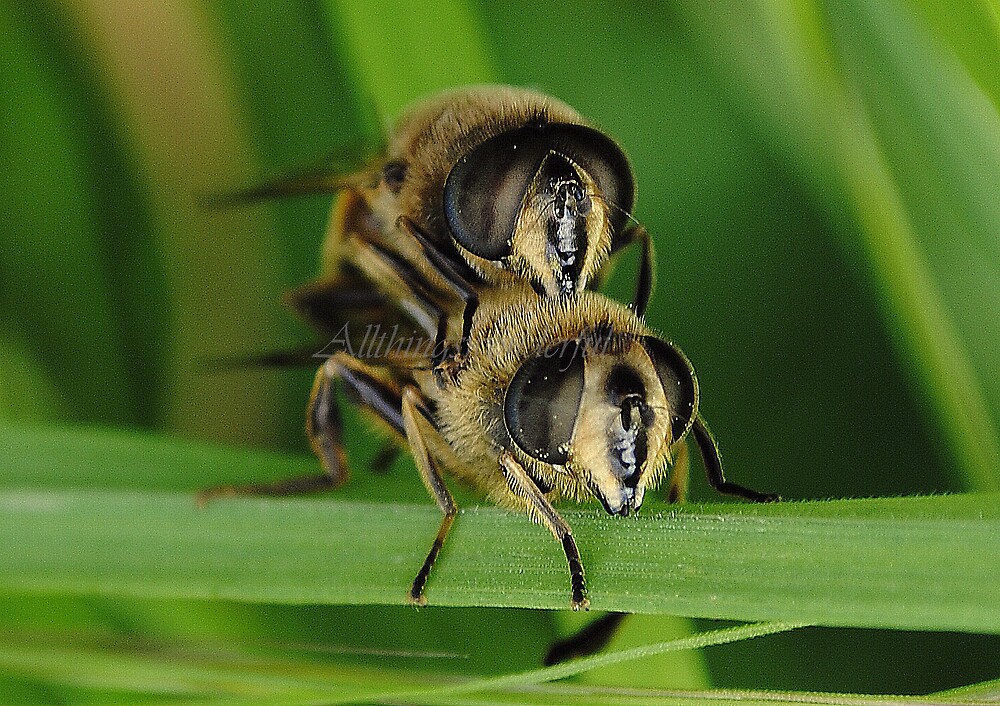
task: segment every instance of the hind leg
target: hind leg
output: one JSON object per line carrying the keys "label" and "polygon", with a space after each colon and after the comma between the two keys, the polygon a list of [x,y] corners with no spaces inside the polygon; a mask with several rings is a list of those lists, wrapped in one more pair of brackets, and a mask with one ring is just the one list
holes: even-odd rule
{"label": "hind leg", "polygon": [[386,423],[394,433],[404,435],[400,392],[389,382],[378,377],[376,371],[346,354],[338,353],[329,358],[318,370],[309,402],[306,427],[306,432],[313,450],[323,466],[323,472],[265,483],[219,485],[201,491],[198,495],[198,503],[203,505],[214,498],[246,495],[277,496],[297,495],[323,491],[337,487],[348,479],[348,470],[342,437],[342,422],[336,392],[336,382],[340,383],[356,403]]}

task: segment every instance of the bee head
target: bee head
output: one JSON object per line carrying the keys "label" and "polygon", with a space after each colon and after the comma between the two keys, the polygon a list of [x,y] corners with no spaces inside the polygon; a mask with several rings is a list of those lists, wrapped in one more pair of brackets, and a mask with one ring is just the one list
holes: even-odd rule
{"label": "bee head", "polygon": [[458,160],[447,177],[443,194],[443,208],[454,241],[470,256],[498,264],[525,277],[548,296],[567,295],[585,287],[587,281],[610,250],[612,235],[622,228],[634,199],[634,181],[626,157],[612,139],[593,129],[579,124],[537,122],[508,130],[483,141]]}
{"label": "bee head", "polygon": [[688,360],[670,345],[654,337],[629,337],[612,342],[599,338],[569,341],[526,361],[514,376],[504,398],[504,416],[508,432],[515,445],[531,459],[574,476],[595,495],[609,514],[625,516],[641,507],[646,487],[656,481],[670,455],[670,446],[687,434],[697,410],[697,383]]}

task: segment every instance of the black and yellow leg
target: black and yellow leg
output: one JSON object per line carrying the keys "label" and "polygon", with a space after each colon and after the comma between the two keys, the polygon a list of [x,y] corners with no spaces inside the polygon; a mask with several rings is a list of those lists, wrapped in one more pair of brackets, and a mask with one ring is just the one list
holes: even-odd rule
{"label": "black and yellow leg", "polygon": [[689,481],[689,451],[686,438],[675,444],[672,449],[673,457],[668,484],[667,499],[669,503],[678,504],[685,502],[687,497]]}
{"label": "black and yellow leg", "polygon": [[563,662],[570,659],[587,656],[603,650],[613,637],[628,614],[620,612],[610,612],[589,623],[567,639],[558,641],[552,644],[543,661],[544,665],[548,666]]}
{"label": "black and yellow leg", "polygon": [[621,233],[618,239],[612,243],[612,256],[625,247],[636,243],[640,244],[640,258],[635,291],[632,307],[633,311],[640,317],[644,316],[653,290],[655,275],[655,259],[651,237],[644,227],[636,225]]}
{"label": "black and yellow leg", "polygon": [[[571,659],[595,654],[605,648],[619,629],[628,614],[620,612],[610,612],[596,619],[568,637],[553,644],[546,655],[543,662],[547,666],[559,663]],[[689,474],[689,454],[686,440],[683,440],[672,447],[673,459],[671,465],[667,498],[670,503],[682,503],[686,500]]]}
{"label": "black and yellow leg", "polygon": [[579,552],[569,526],[539,489],[519,462],[508,452],[502,452],[499,459],[500,465],[512,493],[527,504],[528,513],[543,524],[562,545],[569,567],[571,582],[571,606],[573,610],[589,609],[589,601],[586,596],[586,586],[583,567]]}
{"label": "black and yellow leg", "polygon": [[418,242],[426,258],[455,296],[463,301],[463,327],[459,350],[461,358],[468,355],[468,340],[472,325],[473,318],[479,304],[476,286],[482,284],[482,278],[456,255],[448,256],[413,220],[401,216],[399,225]]}
{"label": "black and yellow leg", "polygon": [[377,475],[383,475],[389,471],[392,465],[401,453],[400,447],[395,442],[387,441],[379,448],[374,457],[370,460],[369,465],[371,472]]}
{"label": "black and yellow leg", "polygon": [[409,601],[417,605],[426,605],[424,590],[430,573],[450,530],[457,512],[457,508],[452,497],[435,465],[428,448],[426,434],[438,434],[421,410],[422,400],[418,391],[412,387],[407,387],[402,393],[402,412],[403,424],[408,442],[422,481],[444,515],[436,537],[425,560],[412,584],[408,597]]}
{"label": "black and yellow leg", "polygon": [[390,306],[387,297],[350,267],[346,266],[334,276],[308,283],[286,292],[283,297],[283,302],[303,319],[322,334],[331,336],[341,331],[344,324],[349,324],[361,318],[372,318],[371,314],[376,313],[381,319]]}
{"label": "black and yellow leg", "polygon": [[[433,294],[430,287],[416,270],[400,256],[378,245],[352,238],[350,242],[355,254],[353,260],[371,280],[380,282],[390,295],[424,330],[434,341],[430,362],[439,386],[445,387],[448,364],[455,356],[447,342],[451,320],[445,303]],[[466,346],[475,306],[469,306],[467,302],[464,312],[462,340]],[[478,299],[472,294],[474,303],[478,304]]]}
{"label": "black and yellow leg", "polygon": [[365,365],[341,352],[329,358],[317,372],[308,408],[306,430],[311,446],[322,464],[324,472],[266,483],[222,485],[205,489],[198,494],[199,505],[215,498],[245,495],[280,496],[304,494],[331,489],[340,485],[348,478],[348,468],[342,440],[342,422],[336,397],[335,384],[338,380],[351,399],[387,424],[392,431],[399,435],[404,435],[401,411],[400,392],[379,378]]}
{"label": "black and yellow leg", "polygon": [[716,442],[705,420],[699,414],[694,421],[692,428],[694,437],[700,449],[706,470],[709,483],[717,492],[742,498],[752,502],[773,502],[781,500],[779,495],[762,493],[725,480],[721,458]]}
{"label": "black and yellow leg", "polygon": [[436,336],[441,328],[442,320],[447,321],[447,313],[431,292],[428,285],[418,271],[397,254],[375,243],[352,237],[346,241],[352,253],[352,262],[362,273],[367,280],[378,283],[388,299],[393,301],[415,321],[429,337]]}

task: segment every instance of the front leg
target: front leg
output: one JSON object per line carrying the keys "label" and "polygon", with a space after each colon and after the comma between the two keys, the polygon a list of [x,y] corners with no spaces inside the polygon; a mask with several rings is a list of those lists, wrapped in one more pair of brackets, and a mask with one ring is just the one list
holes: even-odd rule
{"label": "front leg", "polygon": [[632,307],[637,316],[643,317],[648,306],[654,284],[655,274],[655,260],[651,238],[647,230],[640,225],[636,225],[622,233],[612,244],[612,256],[625,247],[636,243],[640,244],[640,259],[635,292]]}
{"label": "front leg", "polygon": [[479,304],[476,286],[483,284],[482,278],[471,269],[465,262],[449,256],[440,249],[412,219],[401,217],[398,225],[414,238],[420,246],[428,262],[446,285],[463,303],[463,323],[462,334],[457,355],[448,363],[460,371],[468,354],[468,341],[472,326],[473,318]]}
{"label": "front leg", "polygon": [[721,456],[713,435],[704,419],[699,414],[695,419],[692,428],[693,434],[701,452],[709,482],[713,489],[720,493],[731,495],[753,502],[765,503],[780,501],[781,497],[777,494],[763,493],[726,480],[724,476]]}
{"label": "front leg", "polygon": [[568,524],[541,492],[522,466],[508,450],[499,456],[499,461],[510,491],[520,499],[526,501],[530,515],[545,525],[562,546],[568,562],[571,578],[571,606],[573,610],[589,610],[589,601],[586,596],[586,589],[583,565],[575,542]]}
{"label": "front leg", "polygon": [[[652,241],[647,231],[641,225],[636,225],[618,234],[613,238],[611,246],[612,258],[624,248],[637,243],[640,245],[640,258],[633,301],[630,306],[637,316],[643,317],[648,306],[653,288],[655,277],[655,260]],[[600,288],[608,276],[612,263],[608,262],[600,268],[590,280],[588,287],[595,290]]]}
{"label": "front leg", "polygon": [[[431,357],[431,363],[438,386],[444,388],[448,381],[448,375],[456,366],[452,362],[455,355],[447,341],[450,319],[448,309],[431,290],[430,286],[415,268],[398,254],[377,244],[350,237],[347,242],[352,249],[352,260],[368,279],[379,284],[391,300],[395,301],[434,341]],[[462,336],[466,346],[475,306],[465,306]]]}
{"label": "front leg", "polygon": [[408,387],[403,390],[402,401],[402,412],[403,424],[411,451],[422,480],[444,515],[436,537],[428,554],[411,587],[408,598],[411,603],[421,606],[426,605],[424,590],[427,580],[439,553],[450,530],[457,512],[457,507],[431,457],[428,447],[426,434],[437,433],[421,409],[421,398],[419,393],[414,387]]}

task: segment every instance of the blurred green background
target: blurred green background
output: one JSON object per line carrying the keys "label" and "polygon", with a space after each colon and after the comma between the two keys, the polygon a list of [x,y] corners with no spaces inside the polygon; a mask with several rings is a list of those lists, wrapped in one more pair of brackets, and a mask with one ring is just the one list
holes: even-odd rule
{"label": "blurred green background", "polygon": [[[207,374],[207,358],[275,350],[310,341],[310,333],[277,303],[282,292],[314,275],[330,199],[314,197],[226,212],[206,211],[198,200],[377,143],[385,123],[410,101],[448,86],[489,81],[533,86],[567,101],[618,140],[632,160],[638,185],[637,217],[655,237],[659,275],[648,322],[682,347],[698,369],[705,413],[720,441],[731,479],[795,500],[1000,489],[1000,198],[1000,5],[994,0],[762,0],[758,2],[440,1],[432,10],[405,2],[216,0],[149,3],[103,0],[18,2],[0,2],[0,426],[92,424],[307,455],[302,416],[312,373],[245,370]],[[6,596],[8,629],[56,653],[68,634],[127,637],[200,636],[254,644],[360,645],[383,654],[325,655],[348,669],[377,663],[404,670],[489,674],[531,667],[569,621],[544,612],[366,607],[292,607]],[[749,688],[919,693],[998,676],[998,639],[987,636],[814,629],[588,675],[588,680],[632,686]],[[38,676],[2,658],[0,688],[15,703],[146,699],[142,683],[117,690]],[[356,472],[343,497],[429,502],[408,458],[377,479],[362,470],[378,443],[352,416],[350,452]],[[691,629],[685,621],[646,616],[629,622],[617,645],[659,641]],[[615,271],[608,291],[626,299],[634,264],[626,256]],[[192,477],[148,486],[197,489],[220,479]],[[693,500],[712,498],[702,478],[694,473]],[[422,658],[387,655],[393,649],[425,653]]]}

